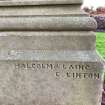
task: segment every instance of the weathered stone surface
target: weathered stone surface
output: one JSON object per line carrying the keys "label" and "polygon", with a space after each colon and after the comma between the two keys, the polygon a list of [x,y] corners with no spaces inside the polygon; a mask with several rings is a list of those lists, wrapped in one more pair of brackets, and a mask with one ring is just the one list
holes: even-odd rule
{"label": "weathered stone surface", "polygon": [[[101,79],[102,71],[102,65],[100,61],[95,52],[91,52],[90,55],[88,52],[83,54],[83,51],[81,52],[82,56],[78,56],[77,52],[71,52],[65,51],[65,54],[62,50],[61,53],[57,51],[55,53],[52,51],[47,51],[43,52],[44,51],[38,51],[37,54],[39,54],[35,57],[36,53],[32,51],[33,55],[33,57],[31,53],[25,57],[24,53],[25,54],[27,54],[26,50],[22,55],[22,52],[21,52],[14,56],[10,54],[8,59],[7,56],[4,56],[5,60],[1,61],[0,62],[0,105],[35,105],[39,104],[40,105],[73,105],[100,105],[101,99],[101,91],[102,77]],[[16,60],[15,57],[18,57],[18,54],[20,58]],[[86,57],[86,53],[90,57]],[[33,60],[31,59],[30,55],[32,56]],[[1,58],[1,53],[0,55],[0,60]],[[39,53],[41,52],[44,54]],[[61,57],[63,56],[64,58]],[[83,58],[81,57],[84,56]],[[12,60],[7,60],[10,59]]]}
{"label": "weathered stone surface", "polygon": [[93,62],[102,62],[102,61],[99,56],[98,57],[94,49],[92,52],[92,50],[88,51],[84,50],[86,51],[77,50],[79,51],[63,50],[58,50],[60,51],[56,50],[12,50],[6,49],[8,50],[1,50],[0,53],[0,57],[1,61],[6,60],[11,60],[9,61],[14,60],[22,61],[24,60],[29,61],[33,60],[40,61],[69,61],[67,62],[72,61],[76,61],[81,62],[79,61],[86,62],[90,62],[91,60],[91,64]]}
{"label": "weathered stone surface", "polygon": [[0,0],[0,61],[0,105],[101,105],[102,87],[102,76],[103,66],[102,61],[96,53],[95,48],[95,34],[91,31],[96,29],[97,25],[95,20],[84,13],[79,13],[82,11],[77,7],[81,4],[82,0],[32,0],[34,1],[28,0]]}
{"label": "weathered stone surface", "polygon": [[92,32],[85,31],[87,32],[80,31],[74,32],[76,31],[69,31],[55,32],[57,31],[53,32],[37,32],[31,31],[33,32],[26,31],[28,32],[1,32],[0,35],[0,49],[3,50],[1,49],[18,50],[94,50],[95,48],[95,42],[96,38],[94,33]]}
{"label": "weathered stone surface", "polygon": [[24,5],[49,5],[62,4],[82,4],[82,0],[0,0],[0,6],[11,6]]}
{"label": "weathered stone surface", "polygon": [[51,6],[52,5],[48,6],[27,6],[29,7],[25,6],[27,7],[21,6],[23,7],[16,7],[18,6],[14,7],[1,7],[0,10],[0,16],[28,16],[43,15],[71,15],[69,16],[73,15],[77,16],[77,15],[81,16],[80,15],[84,16],[82,15],[88,15],[84,12],[82,12],[84,11],[80,9],[80,5],[55,5]]}
{"label": "weathered stone surface", "polygon": [[95,30],[97,28],[97,24],[95,20],[93,18],[89,17],[82,16],[78,17],[72,16],[31,16],[33,17],[30,16],[26,17],[0,17],[0,30],[2,31],[9,30],[7,31],[19,30],[17,31],[28,30],[26,31],[30,30],[39,31],[39,30],[46,31],[46,30],[53,31],[69,30],[82,31],[80,30],[84,31]]}
{"label": "weathered stone surface", "polygon": [[[0,77],[2,78],[0,81],[0,87],[1,85],[0,92],[1,96],[0,97],[0,104],[3,105],[29,105],[38,105],[36,104],[43,105],[49,104],[52,105],[62,105],[62,104],[66,105],[71,104],[76,105],[74,104],[82,105],[80,104],[91,105],[99,105],[101,99],[99,91],[101,91],[101,80],[99,74],[101,75],[101,70],[100,72],[97,70],[101,69],[98,67],[97,69],[95,65],[102,66],[96,63],[93,64],[84,62],[85,63],[71,62],[48,62],[24,61],[18,62],[20,61],[2,61],[4,62],[0,62]],[[92,67],[91,69],[87,70],[77,70],[77,69],[69,71],[68,69],[63,72],[64,69],[60,68],[62,69],[37,69],[29,67],[30,68],[24,67],[17,67],[18,64],[20,66],[24,64],[31,66],[31,64],[40,64],[38,63],[46,65],[47,64],[60,64],[61,66],[64,64],[68,66],[69,65],[74,65],[72,66],[78,65],[82,65],[82,63],[85,67],[87,65]],[[67,77],[67,73],[69,73],[68,75],[72,76],[71,77]],[[85,79],[83,74],[87,75],[86,76]],[[79,76],[76,75],[81,75],[81,79]],[[94,86],[94,87],[92,86],[93,84]],[[7,69],[8,67],[8,71]],[[57,71],[57,75],[56,73]],[[95,86],[95,90],[94,88]]]}

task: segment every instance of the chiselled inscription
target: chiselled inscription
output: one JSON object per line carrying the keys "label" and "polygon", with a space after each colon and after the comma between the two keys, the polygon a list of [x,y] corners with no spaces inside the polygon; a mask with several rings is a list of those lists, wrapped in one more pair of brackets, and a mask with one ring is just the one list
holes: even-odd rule
{"label": "chiselled inscription", "polygon": [[18,69],[33,69],[37,70],[41,69],[45,70],[44,69],[54,70],[57,69],[70,70],[89,70],[90,68],[90,66],[86,64],[85,65],[75,64],[64,64],[56,63],[58,64],[53,63],[55,64],[49,63],[45,63],[47,64],[41,63],[17,63],[16,65],[15,63],[15,68]]}
{"label": "chiselled inscription", "polygon": [[84,63],[86,64],[71,63],[44,63],[36,62],[28,63],[30,62],[26,63],[26,62],[24,63],[15,63],[15,69],[18,70],[22,70],[26,71],[24,70],[31,71],[36,71],[34,72],[41,71],[46,71],[46,70],[50,72],[51,71],[53,71],[55,76],[59,78],[66,77],[66,78],[81,79],[100,79],[100,73],[99,73],[94,70],[92,70],[91,65]]}

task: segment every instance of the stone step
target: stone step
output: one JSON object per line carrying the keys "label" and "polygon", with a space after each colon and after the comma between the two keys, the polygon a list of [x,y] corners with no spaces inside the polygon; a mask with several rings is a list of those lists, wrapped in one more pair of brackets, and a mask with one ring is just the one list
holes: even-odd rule
{"label": "stone step", "polygon": [[78,31],[84,31],[95,30],[97,28],[97,24],[95,20],[94,19],[90,17],[78,16],[24,16],[22,17],[0,17],[0,30],[3,31],[26,31],[27,30],[42,31],[40,30],[45,31],[59,31],[57,30],[61,31],[65,31],[69,30],[68,31],[72,30],[73,32],[73,30]]}
{"label": "stone step", "polygon": [[82,4],[82,0],[0,0],[0,6],[15,6],[28,5],[32,5],[30,6],[35,5],[50,5],[63,4]]}
{"label": "stone step", "polygon": [[56,32],[58,31],[52,32],[54,31],[50,32],[46,31],[39,32],[41,31],[37,32],[36,31],[30,32],[29,31],[23,32],[19,32],[13,31],[15,32],[0,32],[0,47],[1,51],[2,49],[19,50],[95,50],[95,40],[96,38],[94,32],[82,31],[76,31],[78,32],[70,31],[60,31]]}
{"label": "stone step", "polygon": [[15,6],[17,7],[0,7],[0,16],[27,16],[42,15],[70,15],[70,16],[72,15],[79,16],[77,15],[81,16],[79,15],[84,16],[88,15],[80,9],[80,5],[55,5],[51,6],[52,5],[48,6],[27,6],[23,7],[25,6],[19,7]]}

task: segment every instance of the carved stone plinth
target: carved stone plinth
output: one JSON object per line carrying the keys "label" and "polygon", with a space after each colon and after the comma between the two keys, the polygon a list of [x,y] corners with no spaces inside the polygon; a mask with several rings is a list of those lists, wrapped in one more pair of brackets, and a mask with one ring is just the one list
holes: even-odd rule
{"label": "carved stone plinth", "polygon": [[95,34],[93,31],[96,29],[97,25],[96,21],[81,10],[80,11],[80,6],[82,2],[81,0],[5,0],[1,0],[0,3],[0,105],[101,105],[102,87],[102,78],[103,66],[102,61],[96,52],[95,40],[96,40]]}

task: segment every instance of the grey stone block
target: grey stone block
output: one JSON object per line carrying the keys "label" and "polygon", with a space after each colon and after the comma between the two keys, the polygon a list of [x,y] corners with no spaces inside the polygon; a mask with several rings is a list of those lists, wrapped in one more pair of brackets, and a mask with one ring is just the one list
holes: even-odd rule
{"label": "grey stone block", "polygon": [[97,57],[96,53],[92,51],[91,52],[83,51],[71,52],[73,51],[40,51],[26,51],[16,51],[12,51],[11,55],[5,56],[4,57],[2,61],[3,54],[0,54],[0,85],[0,105],[38,105],[36,104],[43,105],[72,105],[70,104],[76,105],[74,104],[81,105],[100,105],[101,101],[102,79],[102,65],[100,61],[99,57]]}
{"label": "grey stone block", "polygon": [[13,6],[26,5],[32,5],[30,6],[35,5],[50,5],[63,4],[82,4],[82,0],[0,0],[0,6]]}
{"label": "grey stone block", "polygon": [[102,89],[103,60],[97,55],[95,47],[95,36],[94,32],[90,32],[97,28],[97,24],[95,20],[84,13],[77,7],[81,4],[82,0],[21,0],[0,0],[0,61],[0,105],[101,105]]}
{"label": "grey stone block", "polygon": [[49,6],[27,6],[23,7],[25,6],[19,7],[20,6],[12,7],[0,7],[0,16],[28,16],[43,15],[68,15],[72,16],[70,15],[79,16],[77,15],[81,16],[80,15],[82,16],[86,16],[87,14],[80,9],[80,5],[55,5],[51,6],[51,5]]}
{"label": "grey stone block", "polygon": [[72,31],[63,31],[59,32],[59,31],[52,32],[44,31],[46,32],[40,31],[42,32],[37,32],[31,31],[33,32],[28,31],[26,32],[0,32],[0,49],[3,50],[1,49],[18,50],[74,50],[78,51],[79,50],[95,50],[95,42],[96,38],[94,33],[93,32],[83,31],[85,32],[81,31],[76,31],[78,32]]}
{"label": "grey stone block", "polygon": [[93,18],[84,16],[76,16],[78,17],[74,16],[27,16],[23,17],[0,17],[0,30],[3,31],[14,31],[12,30],[19,31],[25,30],[29,31],[27,30],[42,31],[40,30],[45,31],[47,30],[52,31],[64,31],[69,30],[74,31],[72,30],[79,31],[86,31],[95,30],[97,28],[97,24],[95,20]]}
{"label": "grey stone block", "polygon": [[[103,63],[102,59],[98,56],[95,50],[85,50],[83,51],[79,50],[77,51],[73,50],[75,51],[71,50],[58,50],[60,51],[56,50],[15,50],[3,49],[5,50],[1,50],[0,53],[0,57],[1,61],[6,60],[11,60],[9,61],[13,60],[24,61],[24,60],[29,61],[35,60],[36,61],[69,61],[67,62],[71,61],[75,61],[80,62],[80,61],[85,62],[100,62],[100,64],[104,64]],[[103,66],[102,67],[103,69]]]}

